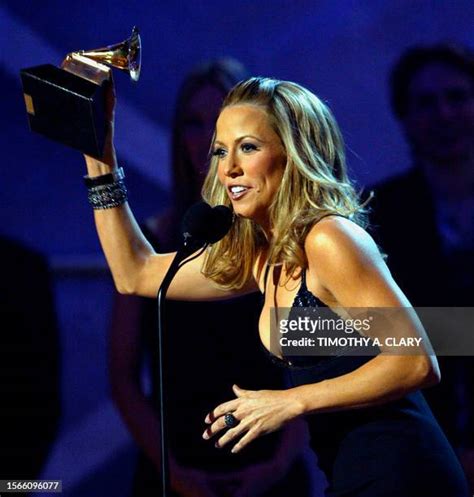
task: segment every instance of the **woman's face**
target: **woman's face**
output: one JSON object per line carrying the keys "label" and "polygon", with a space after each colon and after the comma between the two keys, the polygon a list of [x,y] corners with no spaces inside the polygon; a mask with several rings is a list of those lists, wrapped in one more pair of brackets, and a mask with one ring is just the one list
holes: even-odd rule
{"label": "woman's face", "polygon": [[268,229],[268,215],[269,207],[280,185],[286,162],[286,154],[280,139],[270,124],[266,111],[260,107],[246,104],[227,107],[221,112],[216,125],[216,136],[213,148],[213,155],[217,157],[218,163],[218,179],[225,187],[232,204],[235,213],[240,216],[252,219]]}
{"label": "woman's face", "polygon": [[198,89],[188,102],[184,113],[183,132],[184,145],[198,178],[204,179],[205,174],[207,171],[207,162],[209,149],[216,122],[222,102],[225,96],[223,92],[215,86],[208,84]]}

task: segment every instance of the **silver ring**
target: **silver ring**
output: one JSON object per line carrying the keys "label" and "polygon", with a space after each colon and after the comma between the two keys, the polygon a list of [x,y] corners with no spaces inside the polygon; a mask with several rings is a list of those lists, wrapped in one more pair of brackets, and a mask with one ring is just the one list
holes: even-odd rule
{"label": "silver ring", "polygon": [[232,413],[226,413],[224,417],[225,425],[226,427],[231,428],[237,425],[238,423],[237,419],[235,417]]}

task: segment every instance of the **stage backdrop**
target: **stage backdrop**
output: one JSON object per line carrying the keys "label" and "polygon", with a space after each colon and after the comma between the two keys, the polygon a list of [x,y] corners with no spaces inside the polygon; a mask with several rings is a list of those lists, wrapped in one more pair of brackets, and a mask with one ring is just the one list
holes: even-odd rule
{"label": "stage backdrop", "polygon": [[81,177],[85,171],[81,155],[29,132],[19,80],[19,69],[44,63],[59,64],[68,52],[115,43],[129,36],[133,23],[140,28],[144,45],[142,77],[135,85],[123,74],[116,74],[118,100],[117,119],[117,147],[120,162],[126,169],[132,207],[140,220],[162,208],[169,199],[168,143],[171,116],[179,82],[196,62],[222,56],[232,56],[243,62],[253,74],[293,80],[305,85],[329,103],[339,121],[348,145],[349,166],[362,186],[407,168],[408,159],[401,135],[389,112],[386,79],[391,65],[403,49],[412,44],[449,39],[474,45],[474,2],[470,0],[380,0],[222,1],[152,1],[130,2],[97,0],[93,2],[56,0],[35,1],[5,0],[0,8],[0,89],[2,105],[2,175],[0,183],[1,233],[17,239],[47,254],[55,277],[56,305],[61,331],[62,393],[63,416],[60,432],[44,471],[44,477],[64,479],[64,496],[125,496],[134,454],[128,436],[110,402],[106,373],[106,333],[109,322],[112,286],[100,253]]}

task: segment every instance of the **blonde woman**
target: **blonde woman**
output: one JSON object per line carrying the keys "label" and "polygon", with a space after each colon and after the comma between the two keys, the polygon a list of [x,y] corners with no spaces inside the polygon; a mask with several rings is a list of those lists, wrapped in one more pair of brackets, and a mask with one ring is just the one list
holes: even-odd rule
{"label": "blonde woman", "polygon": [[[167,303],[165,329],[169,336],[168,352],[174,360],[169,373],[173,379],[168,408],[169,453],[171,489],[176,497],[221,497],[232,490],[232,497],[259,495],[267,497],[286,497],[288,489],[298,485],[302,497],[313,496],[310,480],[314,473],[303,421],[296,422],[263,439],[242,456],[219,452],[201,438],[202,419],[206,412],[218,399],[225,401],[234,382],[253,389],[280,388],[284,385],[285,370],[275,371],[270,362],[262,361],[255,331],[260,311],[261,297],[256,293],[238,299],[206,303],[173,301]],[[157,327],[157,300],[118,294],[115,302],[109,342],[109,365],[112,397],[123,419],[140,449],[130,497],[157,497],[162,489],[159,415],[157,411],[159,393]],[[244,67],[236,59],[224,58],[200,63],[189,72],[179,89],[174,112],[171,145],[172,199],[167,210],[148,219],[142,228],[150,244],[167,252],[178,248],[182,243],[180,222],[187,209],[198,200],[207,171],[207,159],[214,126],[224,99],[234,84],[249,77]],[[237,317],[226,325],[226,336],[239,337],[239,342],[223,340],[222,321],[231,313]],[[137,370],[144,371],[148,382],[143,381]]]}
{"label": "blonde woman", "polygon": [[[212,440],[218,448],[240,452],[260,436],[279,429],[295,418],[306,418],[310,430],[312,446],[328,479],[327,496],[468,496],[465,480],[455,456],[418,390],[440,381],[436,358],[425,351],[415,355],[339,356],[326,361],[318,357],[298,357],[291,361],[270,352],[270,311],[276,307],[301,308],[409,307],[409,303],[393,279],[375,243],[366,232],[364,210],[346,173],[342,138],[331,112],[314,94],[294,83],[264,78],[252,78],[236,85],[226,98],[218,118],[212,144],[212,157],[202,196],[211,204],[229,204],[236,218],[227,236],[181,269],[167,292],[170,299],[215,300],[260,291],[265,297],[259,325],[260,340],[273,361],[288,369],[295,386],[285,390],[248,391],[234,385],[235,398],[216,406],[206,417],[203,438]],[[93,182],[117,168],[111,133],[110,146],[103,163],[86,156],[88,173],[92,180],[89,197],[94,206],[97,229],[118,290],[123,293],[154,297],[175,254],[156,254],[141,233],[127,203],[123,179],[112,173],[107,196]]]}

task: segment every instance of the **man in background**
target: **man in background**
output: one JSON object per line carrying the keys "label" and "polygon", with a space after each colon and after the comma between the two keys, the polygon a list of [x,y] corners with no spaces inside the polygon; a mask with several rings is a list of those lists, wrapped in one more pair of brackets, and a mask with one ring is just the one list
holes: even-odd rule
{"label": "man in background", "polygon": [[[466,48],[445,44],[409,48],[392,69],[390,84],[392,110],[401,127],[411,151],[412,167],[403,173],[375,186],[372,217],[374,236],[388,257],[389,267],[413,306],[440,307],[472,307],[474,303],[474,53]],[[423,392],[451,443],[458,451],[472,484],[474,477],[472,458],[474,443],[473,402],[472,398],[474,370],[472,356],[459,357],[439,357],[442,379],[441,384]]]}

